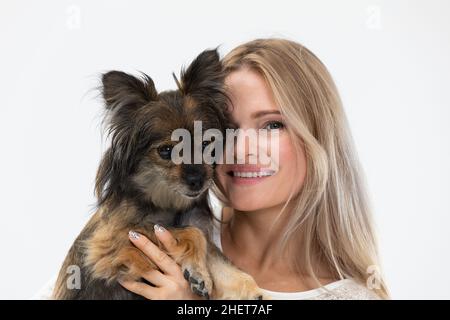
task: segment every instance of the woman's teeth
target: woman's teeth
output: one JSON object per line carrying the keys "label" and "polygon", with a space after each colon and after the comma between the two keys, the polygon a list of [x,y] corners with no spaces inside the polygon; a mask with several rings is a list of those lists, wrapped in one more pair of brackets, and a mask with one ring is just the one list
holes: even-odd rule
{"label": "woman's teeth", "polygon": [[248,178],[255,178],[260,177],[271,176],[275,173],[273,172],[233,172],[233,176],[235,177]]}

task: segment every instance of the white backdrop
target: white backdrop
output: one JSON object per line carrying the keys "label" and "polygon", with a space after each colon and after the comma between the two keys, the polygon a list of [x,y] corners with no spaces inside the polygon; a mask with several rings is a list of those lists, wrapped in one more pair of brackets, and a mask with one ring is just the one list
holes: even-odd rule
{"label": "white backdrop", "polygon": [[377,0],[331,1],[194,1],[127,1],[34,1],[0,0],[0,122],[0,211],[1,217],[0,246],[0,299],[29,298],[56,273],[70,245],[92,211],[95,172],[104,147],[100,136],[101,102],[92,89],[98,85],[98,75],[107,70],[143,71],[152,76],[159,90],[175,88],[170,72],[178,71],[202,50],[220,45],[222,55],[239,43],[259,37],[286,37],[306,45],[328,66],[340,90],[369,184],[374,206],[385,273],[394,298],[450,298],[450,200],[450,125],[450,1],[383,1]]}

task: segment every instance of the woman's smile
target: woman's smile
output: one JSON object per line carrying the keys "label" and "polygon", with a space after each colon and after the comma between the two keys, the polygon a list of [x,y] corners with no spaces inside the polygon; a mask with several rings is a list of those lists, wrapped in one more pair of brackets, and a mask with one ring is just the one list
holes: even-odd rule
{"label": "woman's smile", "polygon": [[259,183],[265,181],[272,176],[276,174],[275,170],[268,169],[253,165],[233,165],[228,168],[226,172],[228,177],[234,185],[251,185]]}

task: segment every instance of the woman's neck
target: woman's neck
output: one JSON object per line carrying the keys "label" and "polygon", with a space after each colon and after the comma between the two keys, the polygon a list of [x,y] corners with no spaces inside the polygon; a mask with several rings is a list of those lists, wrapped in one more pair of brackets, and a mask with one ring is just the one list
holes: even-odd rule
{"label": "woman's neck", "polygon": [[[223,221],[230,221],[223,226],[221,236],[223,253],[237,266],[254,277],[258,284],[267,289],[275,291],[302,291],[316,288],[317,284],[311,276],[302,276],[294,267],[293,252],[299,252],[301,248],[300,243],[289,243],[289,252],[280,253],[278,245],[282,238],[284,227],[288,223],[292,208],[286,207],[275,225],[276,219],[283,207],[279,206],[262,210],[241,212],[225,206],[223,212]],[[324,266],[316,266],[320,283],[326,284],[336,280]]]}
{"label": "woman's neck", "polygon": [[229,224],[224,227],[224,236],[230,245],[236,257],[245,257],[245,262],[256,265],[261,269],[272,269],[281,263],[284,267],[288,264],[286,260],[281,262],[279,258],[284,253],[280,253],[278,245],[282,238],[283,233],[292,209],[286,207],[280,216],[283,205],[274,207],[261,209],[262,210],[248,211],[231,210],[225,213],[225,211],[231,208],[224,208],[224,221],[228,220],[226,216],[231,219]]}

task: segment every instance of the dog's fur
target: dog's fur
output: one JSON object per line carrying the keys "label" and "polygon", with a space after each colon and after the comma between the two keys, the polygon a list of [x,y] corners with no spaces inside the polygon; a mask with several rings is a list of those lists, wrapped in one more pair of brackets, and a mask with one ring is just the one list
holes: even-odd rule
{"label": "dog's fur", "polygon": [[[226,112],[226,97],[223,86],[224,75],[217,50],[208,50],[201,53],[181,75],[177,90],[158,93],[151,78],[144,74],[141,79],[119,71],[112,71],[102,75],[102,91],[106,107],[111,145],[104,155],[96,177],[97,210],[73,244],[62,266],[53,294],[54,299],[140,299],[141,297],[123,288],[116,280],[121,279],[139,280],[141,274],[158,267],[128,240],[128,230],[135,230],[157,243],[153,230],[155,224],[162,224],[172,233],[177,242],[177,249],[169,253],[180,266],[193,291],[201,296],[214,299],[259,299],[264,296],[252,278],[232,265],[211,242],[212,215],[207,198],[207,191],[215,174],[214,165],[200,164],[185,164],[175,165],[172,161],[163,158],[161,146],[174,145],[171,136],[173,129],[184,128],[193,134],[194,120],[202,120],[203,130],[217,127],[223,134],[229,123],[229,116]],[[68,289],[68,267],[77,265],[81,271],[81,289]]]}

